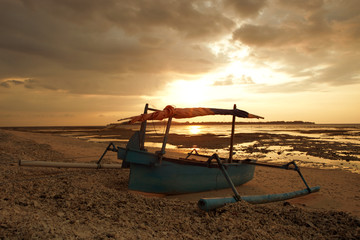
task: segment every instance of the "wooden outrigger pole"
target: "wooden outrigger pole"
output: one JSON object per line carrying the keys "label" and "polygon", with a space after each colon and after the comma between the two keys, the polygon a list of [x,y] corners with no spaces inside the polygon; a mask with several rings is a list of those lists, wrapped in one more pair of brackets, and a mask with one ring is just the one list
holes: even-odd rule
{"label": "wooden outrigger pole", "polygon": [[[288,170],[292,170],[297,171],[302,180],[306,187],[305,189],[300,190],[291,192],[275,194],[262,195],[244,196],[240,196],[227,172],[226,168],[224,168],[223,164],[217,154],[213,154],[209,159],[210,162],[214,158],[217,162],[222,172],[234,194],[232,197],[208,198],[203,198],[198,201],[198,207],[204,211],[208,211],[216,209],[221,207],[229,203],[234,203],[242,200],[254,204],[258,204],[267,203],[286,200],[306,195],[312,193],[320,191],[320,186],[310,187],[308,185],[295,161],[293,161],[281,166],[277,165],[273,165],[261,163],[248,162],[244,161],[243,163],[253,165],[268,167],[278,168]],[[291,165],[295,166],[292,168],[289,166]]]}

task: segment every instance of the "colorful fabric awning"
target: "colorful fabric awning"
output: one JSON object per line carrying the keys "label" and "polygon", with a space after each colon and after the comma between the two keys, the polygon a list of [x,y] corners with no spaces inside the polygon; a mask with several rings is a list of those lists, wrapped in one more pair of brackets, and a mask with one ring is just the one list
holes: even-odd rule
{"label": "colorful fabric awning", "polygon": [[[161,111],[156,111],[152,113],[147,114],[143,114],[136,116],[128,118],[126,119],[130,119],[129,123],[142,122],[148,120],[162,120],[169,117],[178,118],[189,118],[201,116],[212,115],[232,115],[237,117],[246,118],[254,118],[263,119],[263,117],[251,114],[245,111],[237,109],[227,109],[205,108],[175,108],[172,106],[168,105]],[[125,120],[124,118],[120,120]]]}

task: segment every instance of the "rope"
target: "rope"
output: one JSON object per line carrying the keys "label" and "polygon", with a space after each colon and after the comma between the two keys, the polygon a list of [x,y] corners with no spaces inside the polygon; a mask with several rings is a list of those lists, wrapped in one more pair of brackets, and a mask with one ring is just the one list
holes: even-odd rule
{"label": "rope", "polygon": [[[153,120],[151,121],[155,134],[155,135],[159,136],[160,135],[164,135],[166,128],[166,124],[164,121],[162,125],[163,129],[162,132],[164,133],[160,134],[158,133],[155,127],[155,121]],[[151,108],[157,109],[159,108],[154,105],[150,104],[149,104]]]}

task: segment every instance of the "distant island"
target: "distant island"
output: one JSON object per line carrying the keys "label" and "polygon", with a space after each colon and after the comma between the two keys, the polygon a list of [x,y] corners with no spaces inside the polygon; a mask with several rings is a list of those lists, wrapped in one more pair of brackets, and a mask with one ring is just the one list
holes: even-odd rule
{"label": "distant island", "polygon": [[[263,122],[236,122],[236,125],[290,125],[290,124],[294,125],[298,125],[302,124],[302,125],[306,124],[307,125],[311,124],[315,124],[315,122],[299,121],[265,121]],[[172,121],[172,125],[228,125],[233,123],[231,122],[186,122],[182,122]],[[166,120],[160,121],[151,121],[151,124],[158,125],[163,125]],[[112,123],[107,126],[116,125],[125,125],[129,124],[128,122],[125,122],[121,123]],[[142,123],[133,123],[136,125]]]}
{"label": "distant island", "polygon": [[[268,124],[271,125],[296,124],[296,125],[303,124],[315,124],[315,122],[299,121],[267,121],[263,122],[236,122],[236,125],[254,125],[252,124],[260,125],[264,124],[264,125]],[[174,122],[173,120],[172,124],[175,125],[228,125],[232,123],[230,122]]]}
{"label": "distant island", "polygon": [[[111,123],[106,125],[90,126],[85,126],[87,125],[81,126],[14,126],[0,127],[0,129],[25,131],[29,130],[33,131],[34,130],[43,130],[50,129],[55,130],[78,129],[94,129],[92,130],[100,129],[106,127],[114,127],[124,125],[138,125],[142,124],[138,122],[137,123],[131,124],[127,122],[122,122],[118,123]],[[299,121],[265,121],[263,122],[236,122],[236,125],[312,125],[316,124],[315,122]],[[172,121],[172,125],[181,125],[185,126],[194,125],[231,125],[233,122],[182,122]],[[151,125],[162,125],[166,124],[166,120],[160,121],[154,121],[150,120]]]}

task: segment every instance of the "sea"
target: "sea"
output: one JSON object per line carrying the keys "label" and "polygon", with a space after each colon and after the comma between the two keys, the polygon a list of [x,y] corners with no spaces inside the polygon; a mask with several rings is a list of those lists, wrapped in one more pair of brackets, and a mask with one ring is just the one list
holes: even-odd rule
{"label": "sea", "polygon": [[[327,169],[339,169],[355,173],[360,174],[360,124],[237,124],[234,133],[241,137],[241,134],[252,137],[238,143],[235,140],[233,153],[234,158],[238,159],[249,158],[256,159],[261,162],[280,164],[295,161],[300,166]],[[104,135],[102,130],[105,127],[57,127],[33,128],[31,132],[41,132],[76,138],[92,142],[112,142],[115,144],[124,145],[128,141],[128,137],[124,137],[115,133]],[[224,124],[180,124],[171,126],[170,133],[180,136],[192,137],[199,136],[209,136],[213,142],[221,138],[230,138],[231,134],[231,126]],[[195,148],[200,153],[211,155],[214,153],[224,156],[228,156],[229,152],[229,146],[214,147],[213,143],[211,148],[203,145],[199,147],[195,145],[191,147],[185,147],[180,144],[176,145],[169,143],[165,147],[172,151],[187,153]],[[166,124],[155,124],[147,123],[147,135],[158,135],[160,138],[165,132]],[[154,148],[161,148],[162,144],[161,141],[151,141],[151,139],[145,143],[145,147]],[[116,127],[128,131],[135,131],[139,130],[139,125],[120,125]]]}

